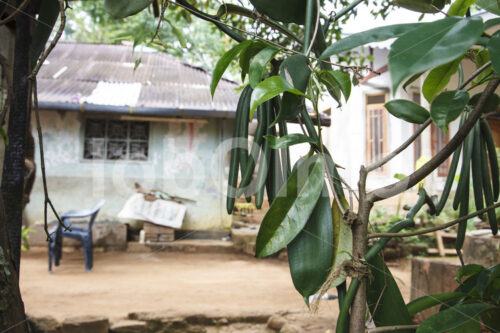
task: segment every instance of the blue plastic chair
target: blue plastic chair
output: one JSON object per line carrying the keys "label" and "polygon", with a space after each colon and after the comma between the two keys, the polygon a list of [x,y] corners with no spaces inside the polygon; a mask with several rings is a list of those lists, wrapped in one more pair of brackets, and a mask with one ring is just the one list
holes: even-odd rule
{"label": "blue plastic chair", "polygon": [[[59,266],[59,262],[62,257],[62,241],[64,237],[79,240],[82,244],[86,271],[90,272],[93,266],[92,227],[100,209],[106,201],[102,198],[95,206],[89,209],[79,210],[72,210],[64,213],[60,217],[65,226],[70,227],[71,230],[66,230],[58,223],[56,227],[50,230],[52,240],[49,244],[48,255],[49,265],[48,269],[50,274],[52,271],[52,264],[53,258],[55,266]],[[77,218],[84,218],[89,216],[88,227],[84,228],[75,226],[70,226],[70,220]]]}

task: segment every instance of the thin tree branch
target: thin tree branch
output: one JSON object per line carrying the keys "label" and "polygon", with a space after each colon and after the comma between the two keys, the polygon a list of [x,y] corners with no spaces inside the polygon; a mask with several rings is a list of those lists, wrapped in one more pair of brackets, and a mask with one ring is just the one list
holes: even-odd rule
{"label": "thin tree branch", "polygon": [[494,79],[490,81],[481,95],[474,109],[463,125],[445,147],[435,155],[432,159],[406,178],[398,182],[378,189],[368,193],[367,198],[371,203],[392,197],[410,188],[415,185],[427,176],[450,156],[464,140],[469,132],[481,115],[484,107],[488,99],[494,92],[500,83],[500,79]]}
{"label": "thin tree branch", "polygon": [[45,163],[43,143],[43,136],[42,132],[40,119],[39,114],[36,77],[33,77],[32,81],[33,99],[35,115],[37,127],[38,139],[40,154],[40,160],[42,175],[42,180],[44,192],[44,229],[47,236],[47,241],[51,242],[52,240],[48,228],[47,211],[47,207],[49,204],[60,225],[66,230],[70,230],[70,228],[65,225],[60,218],[51,201],[49,197],[46,176]]}
{"label": "thin tree branch", "polygon": [[414,133],[414,134],[409,137],[403,144],[379,161],[370,165],[366,167],[366,171],[369,172],[373,171],[378,168],[382,166],[388,162],[404,150],[411,144],[416,140],[416,139],[432,122],[431,118],[428,118]]}
{"label": "thin tree branch", "polygon": [[222,14],[236,14],[250,18],[255,20],[259,19],[258,20],[268,26],[282,33],[293,40],[302,45],[303,43],[295,34],[279,23],[271,19],[256,12],[243,7],[232,4],[228,4],[224,3],[221,6],[217,15],[219,19],[222,17]]}
{"label": "thin tree branch", "polygon": [[500,207],[500,201],[498,203],[475,212],[446,223],[438,226],[420,230],[419,231],[404,233],[373,233],[368,235],[368,239],[386,237],[407,237],[420,235],[425,234],[436,231],[445,229],[450,227],[461,222],[467,221],[469,219],[480,215],[485,213],[490,210]]}
{"label": "thin tree branch", "polygon": [[366,0],[355,0],[347,6],[341,9],[334,17],[335,21],[337,21],[342,17],[352,10],[362,2]]}
{"label": "thin tree branch", "polygon": [[417,324],[413,325],[403,325],[389,326],[379,327],[371,329],[367,329],[365,333],[373,333],[386,332],[390,332],[404,330],[415,330],[420,326]]}
{"label": "thin tree branch", "polygon": [[482,72],[491,65],[491,61],[489,61],[475,71],[467,80],[465,80],[459,88],[459,89],[463,89],[464,88],[471,82]]}
{"label": "thin tree branch", "polygon": [[153,42],[156,37],[158,36],[160,28],[164,19],[164,15],[166,10],[168,6],[168,2],[161,0],[161,12],[159,18],[159,19],[155,32],[152,37],[150,42]]}
{"label": "thin tree branch", "polygon": [[15,10],[14,12],[4,19],[2,20],[0,20],[0,25],[3,25],[13,20],[18,14],[24,10],[30,1],[31,0],[24,0]]}

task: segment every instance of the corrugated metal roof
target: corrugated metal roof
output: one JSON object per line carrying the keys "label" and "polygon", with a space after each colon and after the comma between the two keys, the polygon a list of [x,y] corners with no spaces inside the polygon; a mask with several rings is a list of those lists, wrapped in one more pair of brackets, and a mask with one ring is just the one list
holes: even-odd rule
{"label": "corrugated metal roof", "polygon": [[[218,86],[213,101],[210,95],[209,86],[212,74],[200,68],[191,66],[168,54],[157,52],[132,52],[131,46],[119,45],[73,43],[68,42],[59,42],[50,55],[38,75],[38,95],[40,106],[67,104],[69,110],[88,106],[95,110],[98,105],[116,107],[123,106],[141,110],[150,108],[161,109],[179,109],[181,116],[183,110],[195,110],[199,114],[206,110],[209,117],[209,111],[217,111],[223,115],[228,111],[230,118],[236,109],[238,95],[235,91],[237,84],[228,80],[221,80]],[[140,57],[142,62],[134,72],[134,63]]]}

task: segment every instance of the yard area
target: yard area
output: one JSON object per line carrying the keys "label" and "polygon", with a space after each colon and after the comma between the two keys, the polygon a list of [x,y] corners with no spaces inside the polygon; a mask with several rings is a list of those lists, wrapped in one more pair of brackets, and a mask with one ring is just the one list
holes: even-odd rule
{"label": "yard area", "polygon": [[[207,317],[250,318],[250,331],[265,331],[267,318],[274,314],[279,314],[302,331],[323,332],[334,327],[338,310],[337,300],[323,301],[318,314],[311,314],[298,294],[294,289],[286,260],[270,259],[264,260],[241,254],[164,252],[140,253],[118,252],[96,252],[93,271],[87,274],[84,269],[83,256],[80,251],[65,252],[60,266],[55,268],[52,274],[47,273],[47,254],[43,248],[23,252],[20,283],[27,314],[33,317],[51,316],[62,322],[67,317],[86,315],[107,316],[112,323],[124,318],[133,312],[163,313],[170,317],[191,315],[203,315]],[[391,268],[401,286],[405,299],[410,297],[410,270],[406,260]],[[239,331],[244,330],[233,325],[227,331]]]}

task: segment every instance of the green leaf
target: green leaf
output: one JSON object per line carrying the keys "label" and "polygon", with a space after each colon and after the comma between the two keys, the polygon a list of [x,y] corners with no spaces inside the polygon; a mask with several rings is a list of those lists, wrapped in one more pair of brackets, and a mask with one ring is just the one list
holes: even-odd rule
{"label": "green leaf", "polygon": [[477,6],[486,10],[494,14],[499,15],[500,15],[500,2],[499,4],[498,0],[478,0],[476,3]]}
{"label": "green leaf", "polygon": [[268,256],[280,250],[292,241],[303,228],[312,212],[320,195],[322,190],[325,167],[324,166],[324,161],[321,155],[313,155],[312,157],[303,161],[291,174],[272,203],[261,224],[256,241],[256,257],[263,257]]}
{"label": "green leaf", "polygon": [[287,92],[298,95],[305,96],[302,92],[294,88],[286,81],[280,76],[272,76],[261,82],[257,85],[252,94],[251,101],[250,118],[252,120],[253,114],[258,106],[264,102],[282,93]]}
{"label": "green leaf", "polygon": [[469,100],[469,95],[467,91],[463,90],[458,90],[454,91],[447,91],[442,93],[436,97],[433,101],[431,105],[430,115],[434,123],[444,131],[447,132],[447,125],[458,117],[463,110],[467,104]]}
{"label": "green leaf", "polygon": [[309,62],[308,58],[300,54],[296,54],[288,57],[284,60],[280,67],[280,76],[288,82],[292,86],[302,92],[305,93],[308,85],[311,72],[309,66]]}
{"label": "green leaf", "polygon": [[[483,109],[483,113],[489,113],[497,110],[500,104],[500,98],[497,94],[493,94],[489,96]],[[477,93],[471,97],[468,103],[468,105],[472,107],[473,109],[477,103],[482,93]]]}
{"label": "green leaf", "polygon": [[452,4],[448,10],[447,14],[450,16],[464,16],[466,13],[469,7],[473,5],[477,0],[455,0]]}
{"label": "green leaf", "polygon": [[[328,90],[337,91],[341,91],[346,101],[349,99],[351,91],[351,81],[349,75],[341,71],[324,70],[319,73],[318,79],[326,86]],[[340,97],[339,95],[337,101],[339,101]]]}
{"label": "green leaf", "polygon": [[[413,324],[399,289],[390,271],[383,260],[380,255],[376,255],[369,263],[372,278],[367,280],[367,284],[366,288],[367,294],[367,303],[376,326],[410,325]],[[407,331],[398,331],[401,332],[413,332],[411,330]]]}
{"label": "green leaf", "polygon": [[132,1],[114,0],[105,0],[104,5],[106,10],[110,15],[116,19],[124,18],[135,14],[143,10],[152,3],[153,0],[136,0]]}
{"label": "green leaf", "polygon": [[261,80],[264,70],[267,64],[280,50],[274,47],[270,46],[262,50],[257,54],[254,57],[250,64],[249,71],[249,81],[251,88],[255,88]]}
{"label": "green leaf", "polygon": [[423,322],[421,323],[416,332],[419,333],[434,333],[445,332],[461,326],[472,320],[483,312],[495,308],[489,304],[474,303],[472,304],[461,304],[435,314],[428,318]]}
{"label": "green leaf", "polygon": [[395,179],[402,180],[406,178],[408,176],[405,174],[399,173],[395,173],[393,176]]}
{"label": "green leaf", "polygon": [[304,143],[308,143],[312,145],[317,145],[317,142],[313,139],[303,134],[295,133],[296,134],[291,134],[278,138],[274,136],[270,135],[263,136],[270,144],[271,148],[276,149],[285,148],[294,145]]}
{"label": "green leaf", "polygon": [[402,99],[395,99],[397,100],[392,100],[385,104],[385,108],[394,116],[405,121],[417,124],[421,124],[425,122],[429,117],[429,113],[426,109],[419,105],[411,101]]}
{"label": "green leaf", "polygon": [[500,74],[500,31],[498,31],[494,34],[493,34],[489,41],[488,45],[488,49],[490,56],[493,68],[497,74]]}
{"label": "green leaf", "polygon": [[484,23],[484,29],[487,30],[497,25],[500,25],[500,18],[494,18],[489,20]]}
{"label": "green leaf", "polygon": [[432,70],[430,72],[424,81],[422,89],[423,94],[429,103],[431,103],[434,97],[443,89],[444,89],[449,82],[452,75],[456,73],[463,57],[460,57],[450,62],[435,68]]}
{"label": "green leaf", "polygon": [[441,0],[395,0],[394,3],[396,5],[410,10],[422,13],[436,13],[444,7],[445,1]]}
{"label": "green leaf", "polygon": [[[346,222],[340,209],[338,203],[335,199],[332,204],[333,239],[334,251],[332,271],[337,270],[344,262],[352,259],[353,243],[352,229],[350,227]],[[345,281],[347,277],[347,272],[343,269],[337,278],[332,281],[331,287],[336,287]],[[349,206],[346,200],[342,198],[342,204],[344,209],[348,209]]]}
{"label": "green leaf", "polygon": [[169,20],[168,19],[164,19],[170,26],[172,30],[172,31],[177,38],[182,47],[183,48],[187,48],[187,43],[182,32]]}
{"label": "green leaf", "polygon": [[[305,93],[309,82],[311,71],[309,67],[309,59],[302,55],[292,55],[285,59],[280,66],[280,76],[295,88],[304,93]],[[303,100],[298,96],[291,93],[285,92],[282,99],[278,115],[272,125],[274,125],[280,122],[296,118],[298,114],[304,106]]]}
{"label": "green leaf", "polygon": [[268,44],[260,40],[254,40],[248,47],[241,51],[240,55],[239,62],[241,69],[241,79],[243,83],[245,81],[245,77],[249,70],[250,64],[251,59],[264,48],[268,47]]}
{"label": "green leaf", "polygon": [[411,317],[418,313],[425,310],[437,305],[441,305],[444,302],[455,300],[462,298],[467,295],[466,293],[456,292],[447,292],[445,293],[430,295],[423,296],[414,300],[407,304],[407,308]]}
{"label": "green leaf", "polygon": [[325,60],[336,54],[376,41],[381,41],[400,36],[416,28],[422,24],[420,23],[416,23],[412,24],[402,24],[390,25],[372,29],[358,33],[345,37],[329,46],[321,55],[318,59],[318,61]]}
{"label": "green leaf", "polygon": [[287,246],[288,259],[293,283],[298,292],[303,296],[307,304],[309,297],[319,290],[328,276],[333,258],[333,231],[331,209],[326,183],[323,184],[323,193],[318,200],[307,222],[302,230]]}
{"label": "green leaf", "polygon": [[462,283],[462,279],[465,277],[476,275],[485,269],[482,265],[476,264],[471,264],[460,267],[457,272],[456,279],[459,283]]}
{"label": "green leaf", "polygon": [[480,322],[476,320],[471,320],[467,322],[451,330],[450,329],[450,333],[479,333],[481,332],[480,327]]}
{"label": "green leaf", "polygon": [[55,23],[60,13],[59,1],[55,0],[43,0],[40,5],[40,10],[39,15],[34,28],[32,38],[32,49],[31,53],[32,60],[32,64],[35,64],[45,48]]}
{"label": "green leaf", "polygon": [[253,42],[249,40],[245,40],[232,48],[223,55],[218,61],[214,70],[212,74],[212,79],[210,85],[210,89],[212,97],[214,96],[215,90],[222,76],[227,68],[231,62],[238,54]]}
{"label": "green leaf", "polygon": [[406,92],[407,87],[417,80],[423,73],[422,71],[422,73],[418,73],[414,75],[408,79],[406,81],[403,85],[403,88]]}
{"label": "green leaf", "polygon": [[393,93],[396,93],[397,88],[404,79],[413,75],[447,63],[461,56],[475,43],[482,33],[484,25],[481,18],[475,17],[466,18],[448,17],[443,19],[428,23],[425,23],[401,36],[391,45],[391,49],[389,55],[389,69],[393,85]]}
{"label": "green leaf", "polygon": [[500,277],[500,265],[495,265],[497,266],[491,267],[480,272],[478,277],[477,284],[477,289],[479,294],[482,299],[483,297],[484,299],[486,290],[491,286],[496,278]]}
{"label": "green leaf", "polygon": [[[254,5],[258,12],[266,15],[275,20],[280,21],[286,23],[291,23],[291,22],[303,25],[305,20],[306,5],[306,1],[302,0],[275,0],[271,1],[265,0],[249,0]],[[316,17],[316,14],[314,13],[313,17]]]}

